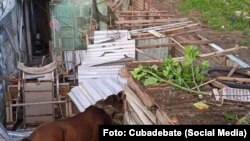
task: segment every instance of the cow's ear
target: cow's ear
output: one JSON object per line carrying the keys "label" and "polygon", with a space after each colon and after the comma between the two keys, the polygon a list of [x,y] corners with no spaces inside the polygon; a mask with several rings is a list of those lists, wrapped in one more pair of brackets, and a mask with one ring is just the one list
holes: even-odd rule
{"label": "cow's ear", "polygon": [[103,110],[109,115],[113,118],[115,114],[115,110],[112,105],[108,105],[104,107]]}

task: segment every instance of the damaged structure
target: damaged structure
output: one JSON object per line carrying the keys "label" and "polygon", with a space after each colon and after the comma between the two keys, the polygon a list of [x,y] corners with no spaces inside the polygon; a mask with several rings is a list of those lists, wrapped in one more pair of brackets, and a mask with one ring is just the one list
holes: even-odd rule
{"label": "damaged structure", "polygon": [[[243,47],[237,47],[224,50],[219,46],[199,34],[202,29],[201,25],[187,18],[177,17],[166,11],[160,9],[156,0],[64,0],[27,0],[23,1],[7,0],[1,3],[5,10],[0,11],[0,51],[0,74],[3,79],[0,80],[0,100],[6,105],[0,105],[0,111],[5,111],[0,120],[10,129],[15,130],[21,127],[26,128],[61,118],[66,118],[72,116],[78,112],[84,112],[86,108],[106,99],[110,96],[118,94],[122,92],[126,97],[123,102],[122,116],[124,124],[229,124],[224,117],[224,113],[232,112],[238,115],[247,115],[250,98],[249,88],[245,89],[236,88],[222,82],[230,80],[235,81],[233,74],[238,72],[237,67],[245,73],[244,77],[237,81],[249,83],[249,76],[247,72],[248,64],[232,54],[236,51],[247,49]],[[168,55],[179,61],[183,61],[186,45],[196,45],[200,52],[199,61],[207,59],[212,67],[226,67],[232,75],[221,75],[214,77],[209,77],[210,81],[203,85],[213,84],[214,86],[206,87],[211,95],[202,98],[166,84],[162,84],[154,86],[145,86],[140,82],[133,78],[130,72],[139,65],[161,64]],[[209,109],[201,112],[194,107],[194,103],[203,100],[209,105]],[[213,118],[207,120],[208,115]]]}
{"label": "damaged structure", "polygon": [[1,91],[0,98],[2,102],[0,108],[2,114],[0,118],[2,123],[10,130],[16,130],[17,128],[35,126],[45,122],[53,121],[58,118],[69,117],[72,110],[70,100],[67,94],[73,86],[77,86],[77,70],[76,66],[82,63],[83,55],[86,51],[87,46],[86,39],[87,33],[94,29],[107,29],[107,22],[108,8],[106,3],[96,5],[98,1],[87,0],[89,1],[67,0],[54,1],[48,0],[31,0],[25,1],[5,0],[0,2],[1,6],[0,16],[1,32],[0,36],[1,44],[1,79]]}

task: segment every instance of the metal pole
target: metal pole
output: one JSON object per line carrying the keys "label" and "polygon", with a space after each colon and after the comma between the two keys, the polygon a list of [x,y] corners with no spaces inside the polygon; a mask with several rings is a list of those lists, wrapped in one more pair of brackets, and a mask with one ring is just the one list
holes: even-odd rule
{"label": "metal pole", "polygon": [[68,101],[50,101],[48,102],[41,102],[31,103],[27,103],[17,104],[9,105],[12,107],[24,106],[37,105],[51,104],[65,103]]}

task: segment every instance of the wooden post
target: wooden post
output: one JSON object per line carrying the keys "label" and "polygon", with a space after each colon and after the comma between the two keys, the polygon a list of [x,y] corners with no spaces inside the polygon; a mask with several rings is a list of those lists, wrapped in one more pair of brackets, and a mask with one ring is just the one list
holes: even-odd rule
{"label": "wooden post", "polygon": [[7,126],[11,128],[13,125],[13,113],[11,105],[12,101],[11,100],[11,94],[8,92],[6,92],[5,100],[6,106],[6,118]]}
{"label": "wooden post", "polygon": [[72,107],[72,103],[70,99],[68,100],[69,102],[68,101],[69,113],[69,117],[73,116]]}
{"label": "wooden post", "polygon": [[65,117],[70,117],[69,114],[70,116],[69,111],[69,101],[67,97],[65,105]]}
{"label": "wooden post", "polygon": [[25,25],[26,35],[26,44],[28,52],[28,63],[31,64],[32,64],[32,45],[31,36],[30,25],[31,27],[30,23],[30,19],[29,16],[30,18],[29,9],[30,9],[29,4],[30,1],[24,1],[24,5],[25,19],[25,23],[26,27]]}

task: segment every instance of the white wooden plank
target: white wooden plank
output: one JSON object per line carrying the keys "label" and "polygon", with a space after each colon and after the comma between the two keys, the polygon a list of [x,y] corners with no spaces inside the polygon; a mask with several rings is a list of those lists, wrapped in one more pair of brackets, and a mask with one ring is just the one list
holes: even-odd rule
{"label": "white wooden plank", "polygon": [[156,118],[154,114],[147,109],[147,108],[138,97],[126,84],[124,88],[124,93],[126,94],[126,98],[127,98],[129,102],[134,103],[139,109],[145,113],[152,123],[156,124]]}

